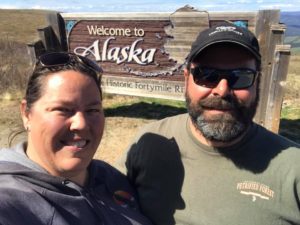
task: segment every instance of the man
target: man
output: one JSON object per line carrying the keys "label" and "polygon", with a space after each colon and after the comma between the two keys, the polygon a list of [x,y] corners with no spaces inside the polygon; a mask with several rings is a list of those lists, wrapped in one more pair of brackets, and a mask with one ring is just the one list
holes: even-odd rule
{"label": "man", "polygon": [[199,34],[192,46],[184,73],[188,114],[179,115],[150,124],[142,130],[130,148],[126,156],[127,175],[137,189],[142,210],[155,224],[164,225],[178,224],[219,225],[251,225],[255,224],[266,225],[300,224],[300,162],[300,156],[299,145],[267,130],[252,121],[258,104],[261,61],[258,42],[254,35],[248,30],[229,23],[225,23],[206,30]]}

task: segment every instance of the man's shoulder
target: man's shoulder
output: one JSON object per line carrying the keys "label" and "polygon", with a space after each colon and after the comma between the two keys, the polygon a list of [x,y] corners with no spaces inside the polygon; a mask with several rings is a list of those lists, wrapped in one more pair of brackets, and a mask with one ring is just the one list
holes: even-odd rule
{"label": "man's shoulder", "polygon": [[106,162],[97,159],[93,159],[90,168],[90,172],[93,176],[94,179],[102,179],[102,182],[107,183],[109,183],[116,180],[118,181],[122,181],[126,180],[126,177],[121,172],[111,165]]}
{"label": "man's shoulder", "polygon": [[[255,136],[251,142],[251,146],[255,146],[257,150],[255,151],[264,152],[264,155],[271,155],[273,159],[273,162],[277,162],[276,165],[285,165],[288,167],[290,166],[298,168],[300,172],[299,156],[300,158],[300,146],[299,144],[280,135],[272,132],[263,127],[258,125]],[[286,162],[290,162],[287,165]]]}
{"label": "man's shoulder", "polygon": [[[131,190],[131,187],[127,180],[126,176],[114,167],[107,163],[101,160],[96,160],[94,159],[91,164],[90,171],[90,178],[96,180],[102,185],[103,183],[111,190],[117,189],[122,187]],[[97,182],[94,184],[98,185]]]}
{"label": "man's shoulder", "polygon": [[257,127],[257,139],[262,142],[265,142],[271,145],[280,146],[285,148],[289,148],[300,149],[300,144],[297,143],[285,137],[268,130],[260,125],[256,125]]}
{"label": "man's shoulder", "polygon": [[168,133],[174,131],[175,131],[180,128],[180,129],[184,128],[185,125],[188,118],[188,114],[186,113],[182,114],[181,114],[165,118],[148,124],[144,127],[143,127],[141,132],[144,133],[148,132],[159,133]]}

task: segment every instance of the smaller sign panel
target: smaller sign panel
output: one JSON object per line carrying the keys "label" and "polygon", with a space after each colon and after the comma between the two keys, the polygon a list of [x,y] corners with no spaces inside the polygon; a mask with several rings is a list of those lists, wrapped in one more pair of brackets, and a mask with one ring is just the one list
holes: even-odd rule
{"label": "smaller sign panel", "polygon": [[168,99],[179,100],[184,100],[184,82],[180,81],[161,80],[155,79],[141,79],[134,77],[119,77],[106,75],[102,79],[102,85],[105,93],[115,93],[117,90],[117,93],[126,95],[139,96],[151,97]]}

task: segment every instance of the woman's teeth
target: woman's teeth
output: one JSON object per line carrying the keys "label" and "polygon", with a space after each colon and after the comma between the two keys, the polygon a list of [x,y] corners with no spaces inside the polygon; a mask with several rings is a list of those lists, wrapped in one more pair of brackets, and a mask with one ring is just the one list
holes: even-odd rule
{"label": "woman's teeth", "polygon": [[71,146],[74,146],[78,148],[82,148],[86,146],[87,142],[86,140],[79,140],[81,141],[76,141],[68,142],[67,144]]}

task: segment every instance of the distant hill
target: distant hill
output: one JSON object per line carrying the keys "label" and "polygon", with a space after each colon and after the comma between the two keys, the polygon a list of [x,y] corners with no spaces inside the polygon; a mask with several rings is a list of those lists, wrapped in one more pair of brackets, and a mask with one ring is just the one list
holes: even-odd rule
{"label": "distant hill", "polygon": [[287,44],[291,44],[292,48],[292,51],[296,52],[300,52],[300,23],[299,25],[300,17],[300,11],[298,12],[281,12],[281,17],[280,21],[285,24],[286,24],[287,28],[285,35],[285,43]]}
{"label": "distant hill", "polygon": [[280,20],[281,22],[286,24],[287,26],[286,36],[300,36],[300,26],[299,22],[300,18],[300,11],[298,12],[281,12],[281,18]]}

